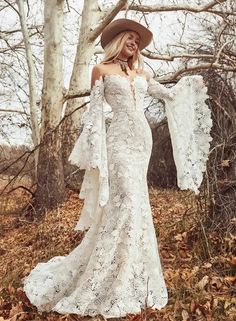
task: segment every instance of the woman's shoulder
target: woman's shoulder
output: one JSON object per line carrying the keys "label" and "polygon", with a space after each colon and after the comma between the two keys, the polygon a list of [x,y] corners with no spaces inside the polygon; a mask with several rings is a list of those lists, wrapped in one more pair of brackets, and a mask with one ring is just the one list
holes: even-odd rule
{"label": "woman's shoulder", "polygon": [[100,64],[96,64],[93,68],[92,72],[94,72],[98,73],[103,76],[104,76],[109,68],[109,66],[108,65],[103,63],[98,63]]}
{"label": "woman's shoulder", "polygon": [[92,70],[91,81],[91,88],[93,87],[97,79],[98,81],[102,76],[103,78],[106,72],[104,68],[104,66],[101,62],[100,64],[95,65]]}

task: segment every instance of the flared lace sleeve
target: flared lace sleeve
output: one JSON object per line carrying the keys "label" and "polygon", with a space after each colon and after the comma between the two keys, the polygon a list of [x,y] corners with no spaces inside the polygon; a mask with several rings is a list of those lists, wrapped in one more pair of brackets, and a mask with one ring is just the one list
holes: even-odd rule
{"label": "flared lace sleeve", "polygon": [[203,173],[206,169],[206,162],[208,158],[211,138],[210,132],[212,125],[211,113],[205,101],[208,97],[207,90],[201,75],[183,77],[176,85],[171,88],[167,88],[153,80],[149,82],[148,93],[154,97],[165,101],[165,105],[166,113],[171,139],[173,151],[173,155],[177,171],[177,183],[180,189],[189,189],[198,194],[203,177]]}
{"label": "flared lace sleeve", "polygon": [[148,91],[149,95],[150,95],[155,98],[160,99],[167,101],[171,101],[174,99],[174,95],[171,90],[170,88],[167,88],[163,85],[156,81],[152,78],[148,81]]}
{"label": "flared lace sleeve", "polygon": [[86,169],[79,196],[85,200],[83,209],[81,213],[80,219],[75,229],[78,230],[83,230],[89,228],[93,219],[93,215],[97,206],[103,206],[107,203],[109,196],[108,178],[107,159],[106,134],[106,130],[104,110],[104,85],[102,77],[98,80],[97,79],[92,89],[90,95],[90,102],[89,109],[83,114],[83,130],[76,142],[68,160],[72,164],[77,166],[81,169]]}

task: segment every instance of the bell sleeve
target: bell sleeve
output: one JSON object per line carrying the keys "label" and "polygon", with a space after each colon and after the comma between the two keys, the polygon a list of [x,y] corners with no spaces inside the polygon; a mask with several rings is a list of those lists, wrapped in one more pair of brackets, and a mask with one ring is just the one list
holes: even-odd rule
{"label": "bell sleeve", "polygon": [[108,172],[107,165],[106,129],[104,110],[104,85],[102,77],[95,82],[90,94],[90,102],[89,109],[84,112],[82,119],[83,129],[73,148],[68,160],[72,164],[77,166],[81,169],[85,169],[85,173],[79,196],[84,200],[84,204],[80,218],[74,230],[83,230],[89,228],[96,217],[95,213],[99,212],[99,208],[105,205],[109,198]]}
{"label": "bell sleeve", "polygon": [[210,142],[212,139],[210,132],[212,125],[211,112],[205,101],[208,97],[207,92],[207,88],[204,83],[201,75],[183,77],[175,86],[168,88],[152,79],[149,81],[148,92],[154,98],[162,99],[165,103],[165,108],[172,146],[174,159],[177,172],[177,184],[181,190],[189,189],[198,194],[206,167],[206,163],[209,154]]}

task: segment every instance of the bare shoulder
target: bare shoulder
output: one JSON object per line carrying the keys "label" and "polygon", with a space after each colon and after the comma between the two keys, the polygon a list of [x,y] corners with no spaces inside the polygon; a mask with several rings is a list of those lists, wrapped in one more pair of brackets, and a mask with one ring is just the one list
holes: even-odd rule
{"label": "bare shoulder", "polygon": [[94,66],[92,70],[91,81],[91,88],[93,87],[96,81],[97,80],[98,80],[102,77],[104,76],[103,64],[98,64]]}
{"label": "bare shoulder", "polygon": [[94,66],[92,70],[92,76],[99,76],[99,77],[103,75],[103,66],[102,64],[98,64]]}
{"label": "bare shoulder", "polygon": [[98,73],[102,76],[104,76],[111,68],[110,64],[101,63],[96,65],[93,68],[93,72]]}
{"label": "bare shoulder", "polygon": [[108,74],[118,73],[117,69],[117,65],[116,65],[112,63],[102,63],[98,64],[93,67],[91,81],[91,88],[94,85],[96,80],[102,78]]}

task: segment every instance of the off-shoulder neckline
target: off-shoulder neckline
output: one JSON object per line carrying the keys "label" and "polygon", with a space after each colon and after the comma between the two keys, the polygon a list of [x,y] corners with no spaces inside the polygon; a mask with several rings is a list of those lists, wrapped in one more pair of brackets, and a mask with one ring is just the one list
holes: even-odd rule
{"label": "off-shoulder neckline", "polygon": [[132,78],[132,79],[128,77],[123,76],[119,74],[107,74],[103,75],[103,77],[104,81],[106,78],[113,77],[123,78],[127,80],[126,81],[130,84],[131,84],[138,78],[142,78],[146,83],[147,81],[147,80],[144,76],[140,75],[136,75],[133,77]]}

